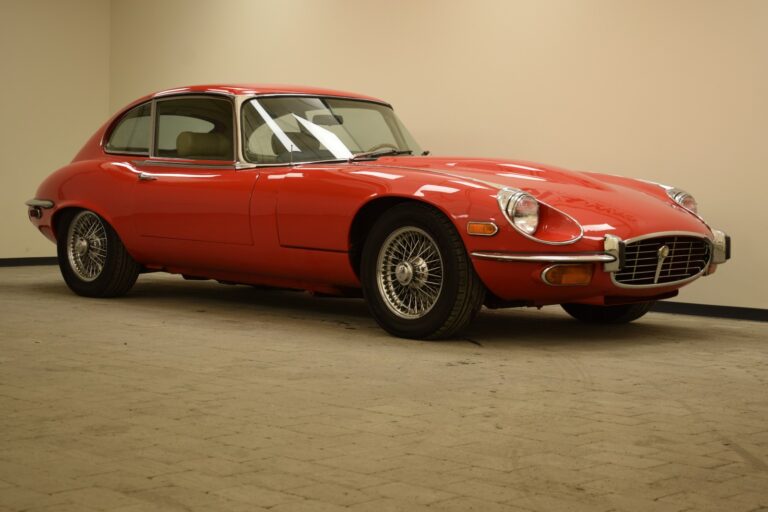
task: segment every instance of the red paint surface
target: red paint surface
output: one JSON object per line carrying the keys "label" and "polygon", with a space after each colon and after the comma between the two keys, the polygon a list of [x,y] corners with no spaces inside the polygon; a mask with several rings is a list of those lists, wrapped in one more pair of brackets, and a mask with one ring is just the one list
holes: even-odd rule
{"label": "red paint surface", "polygon": [[[157,93],[137,100],[118,113],[95,133],[70,164],[50,175],[37,190],[37,198],[54,200],[56,207],[32,222],[51,239],[55,230],[55,216],[65,207],[85,208],[95,211],[114,227],[135,260],[151,268],[230,281],[332,292],[340,288],[359,287],[358,275],[350,262],[350,230],[354,217],[368,202],[390,197],[429,203],[451,219],[469,251],[559,253],[602,251],[604,235],[613,234],[625,239],[656,232],[683,231],[713,236],[706,224],[674,204],[658,186],[625,178],[578,172],[522,161],[437,157],[386,157],[368,162],[299,165],[250,169],[189,167],[185,161],[105,154],[101,142],[107,129],[124,111],[153,97],[186,92],[237,95],[272,94],[312,94],[373,99],[353,93],[283,86],[196,86]],[[615,288],[598,264],[590,287],[554,287],[543,284],[539,277],[546,264],[498,262],[474,259],[475,269],[489,290],[502,299],[523,300],[536,305],[576,301],[600,303],[605,296],[653,297],[678,287],[632,290]],[[585,235],[579,242],[562,246],[547,245],[522,237],[502,215],[495,197],[497,189],[488,182],[525,190],[547,205],[568,214],[585,228]],[[568,238],[575,228],[554,213],[544,217],[537,236],[552,240]],[[466,235],[467,221],[493,221],[501,228],[493,238]],[[146,165],[146,160],[162,160],[174,166]],[[141,172],[152,174],[154,181],[139,181]]]}

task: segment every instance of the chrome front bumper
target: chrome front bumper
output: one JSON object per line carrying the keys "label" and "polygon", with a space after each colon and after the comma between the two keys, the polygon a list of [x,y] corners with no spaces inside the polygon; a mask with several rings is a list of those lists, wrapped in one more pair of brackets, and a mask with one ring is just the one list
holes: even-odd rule
{"label": "chrome front bumper", "polygon": [[[470,255],[477,258],[506,262],[551,263],[603,263],[604,272],[617,272],[623,267],[625,256],[625,242],[619,237],[610,234],[605,236],[603,244],[604,248],[603,252],[583,253],[509,253],[487,252],[474,252]],[[710,242],[712,246],[712,256],[709,264],[722,264],[731,258],[731,238],[721,230],[712,230],[713,238]]]}
{"label": "chrome front bumper", "polygon": [[725,232],[718,230],[712,230],[714,237],[712,241],[713,249],[711,264],[723,264],[731,258],[731,238]]}
{"label": "chrome front bumper", "polygon": [[472,252],[471,256],[482,259],[510,262],[556,263],[588,263],[611,262],[617,259],[613,255],[606,253],[582,253],[560,254],[534,253],[506,253],[484,252]]}

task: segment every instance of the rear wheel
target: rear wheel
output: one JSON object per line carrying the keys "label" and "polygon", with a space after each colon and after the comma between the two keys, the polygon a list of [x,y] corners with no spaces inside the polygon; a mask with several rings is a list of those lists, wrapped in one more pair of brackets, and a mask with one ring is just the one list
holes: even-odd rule
{"label": "rear wheel", "polygon": [[451,222],[439,212],[427,206],[410,203],[396,206],[390,210],[375,224],[366,241],[362,254],[361,275],[364,295],[372,314],[381,327],[395,336],[418,339],[434,339],[450,337],[467,326],[479,310],[485,296],[485,288],[473,268],[460,237]]}
{"label": "rear wheel", "polygon": [[97,214],[87,209],[65,213],[59,224],[57,248],[59,265],[63,278],[71,290],[80,295],[91,297],[115,297],[127,293],[136,281],[141,267],[130,257],[114,229]]}
{"label": "rear wheel", "polygon": [[562,308],[569,314],[576,319],[584,322],[604,324],[618,324],[631,322],[645,315],[652,307],[656,303],[654,301],[636,303],[619,305],[605,306],[582,304],[561,304]]}

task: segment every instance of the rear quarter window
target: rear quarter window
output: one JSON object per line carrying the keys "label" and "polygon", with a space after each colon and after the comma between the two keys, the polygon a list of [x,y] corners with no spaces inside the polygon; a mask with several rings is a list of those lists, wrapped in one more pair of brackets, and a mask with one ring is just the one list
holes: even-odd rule
{"label": "rear quarter window", "polygon": [[111,132],[108,140],[105,146],[107,152],[145,155],[149,155],[149,150],[151,127],[151,105],[149,102],[138,106],[130,110],[120,119]]}

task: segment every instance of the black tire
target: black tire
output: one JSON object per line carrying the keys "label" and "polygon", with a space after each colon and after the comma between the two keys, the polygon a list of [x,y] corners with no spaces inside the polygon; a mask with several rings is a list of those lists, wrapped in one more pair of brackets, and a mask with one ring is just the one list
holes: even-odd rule
{"label": "black tire", "polygon": [[631,322],[647,314],[655,303],[655,301],[643,302],[619,305],[605,306],[582,304],[561,304],[562,308],[570,315],[574,318],[583,322],[602,324],[621,324]]}
{"label": "black tire", "polygon": [[[119,237],[112,227],[97,214],[88,210],[74,210],[65,212],[58,223],[57,234],[57,249],[59,266],[65,282],[72,291],[81,296],[105,298],[121,296],[128,292],[136,281],[141,268],[128,253]],[[94,231],[91,236],[78,236],[83,234],[75,231],[86,222]],[[103,264],[98,265],[96,258]],[[78,246],[83,251],[81,255]]]}
{"label": "black tire", "polygon": [[[394,207],[384,213],[371,230],[364,244],[361,263],[361,277],[363,293],[371,313],[380,326],[391,334],[399,337],[415,339],[438,339],[451,337],[468,326],[481,307],[485,296],[485,288],[475,271],[460,237],[450,220],[437,210],[425,205],[414,203],[406,203]],[[404,253],[393,253],[402,256],[399,266],[412,263],[412,281],[404,285],[401,281],[399,290],[419,295],[426,290],[432,296],[423,300],[432,305],[416,316],[404,318],[404,303],[397,300],[394,265],[395,257],[388,259],[387,247],[393,247],[401,235],[418,237],[433,255],[439,254],[439,260],[433,260],[428,266],[412,248],[411,260]],[[388,275],[378,271],[381,261],[389,262],[381,268],[394,268]],[[441,284],[438,290],[426,288],[439,280]],[[393,291],[388,300],[386,290]],[[418,289],[412,292],[406,291],[414,288]]]}

